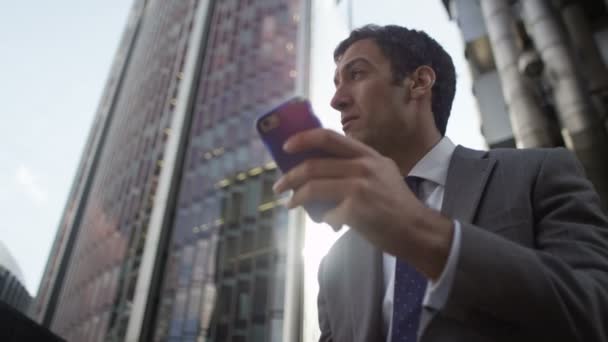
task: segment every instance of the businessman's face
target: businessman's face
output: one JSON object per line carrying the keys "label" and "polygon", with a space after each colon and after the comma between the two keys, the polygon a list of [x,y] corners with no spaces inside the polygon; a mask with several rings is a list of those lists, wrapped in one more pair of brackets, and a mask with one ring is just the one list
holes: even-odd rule
{"label": "businessman's face", "polygon": [[[397,146],[402,145],[416,125],[416,119],[412,109],[408,106],[409,98],[407,79],[402,82],[394,82],[390,61],[382,52],[374,40],[366,39],[353,43],[338,60],[334,81],[336,88],[334,96],[331,102],[332,107],[341,112],[343,132],[348,136],[363,142],[376,149],[381,153],[386,154]],[[414,140],[407,143],[415,143]]]}

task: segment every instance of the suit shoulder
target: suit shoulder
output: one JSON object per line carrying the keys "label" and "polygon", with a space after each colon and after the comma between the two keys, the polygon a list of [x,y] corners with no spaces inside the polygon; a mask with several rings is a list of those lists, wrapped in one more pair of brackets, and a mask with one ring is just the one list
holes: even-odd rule
{"label": "suit shoulder", "polygon": [[567,160],[567,159],[574,160],[576,159],[571,151],[563,147],[552,147],[548,148],[526,148],[522,149],[510,148],[498,148],[485,151],[480,151],[470,150],[478,154],[483,154],[483,158],[491,158],[499,161],[512,162],[516,163],[521,162],[531,163],[536,162],[541,163],[549,156],[553,156],[553,158]]}
{"label": "suit shoulder", "polygon": [[343,233],[334,243],[329,249],[325,259],[336,259],[338,255],[343,254],[345,250],[347,250],[352,243],[352,236],[354,232],[350,230]]}
{"label": "suit shoulder", "polygon": [[511,159],[524,157],[526,158],[539,159],[543,159],[546,154],[550,152],[554,148],[527,148],[523,149],[509,148],[496,148],[488,151],[488,154],[498,159]]}
{"label": "suit shoulder", "polygon": [[364,240],[353,230],[348,230],[339,237],[330,248],[328,252],[325,256],[322,261],[324,269],[334,269],[344,267],[348,262],[353,251],[361,248],[361,244],[368,243]]}
{"label": "suit shoulder", "polygon": [[347,250],[350,238],[348,237],[354,232],[347,231],[335,241],[328,251],[326,255],[322,258],[320,263],[317,275],[318,279],[320,285],[327,282],[331,278],[336,274],[338,274],[337,271],[341,268],[340,264],[344,258],[345,251]]}

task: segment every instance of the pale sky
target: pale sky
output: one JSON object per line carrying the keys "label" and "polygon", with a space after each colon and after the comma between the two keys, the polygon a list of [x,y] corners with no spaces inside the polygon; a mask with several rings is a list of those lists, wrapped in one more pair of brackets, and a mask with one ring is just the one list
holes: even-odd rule
{"label": "pale sky", "polygon": [[[132,1],[126,0],[94,0],[18,1],[0,0],[0,42],[2,46],[0,57],[0,117],[4,130],[0,138],[0,150],[2,157],[0,169],[0,213],[4,217],[0,222],[0,241],[4,242],[23,271],[27,288],[32,295],[36,293],[87,135],[101,95]],[[368,23],[403,25],[424,30],[439,41],[453,57],[458,75],[457,91],[447,134],[456,143],[475,148],[483,148],[484,144],[479,132],[479,122],[476,105],[471,95],[471,83],[463,53],[462,41],[455,23],[450,21],[440,0],[355,0],[354,13],[354,25],[358,26]],[[327,99],[333,89],[331,72],[326,81],[317,76],[318,89],[328,89]],[[327,46],[325,51],[317,50],[326,57],[327,68],[333,67],[331,56],[333,46]],[[316,107],[323,106],[324,98],[320,96]]]}
{"label": "pale sky", "polygon": [[27,288],[31,295],[36,292],[76,170],[92,120],[126,21],[131,2],[127,0],[90,0],[20,1],[0,0],[0,104],[0,119],[3,129],[0,139],[0,153],[2,157],[0,164],[0,240],[4,242],[23,271]]}

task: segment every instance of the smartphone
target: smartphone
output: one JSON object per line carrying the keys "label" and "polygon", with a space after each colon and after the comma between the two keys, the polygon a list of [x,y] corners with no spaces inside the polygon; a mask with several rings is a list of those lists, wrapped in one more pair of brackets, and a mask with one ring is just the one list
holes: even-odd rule
{"label": "smartphone", "polygon": [[[333,157],[330,154],[321,150],[310,150],[297,153],[288,154],[283,149],[284,143],[293,135],[303,131],[322,127],[320,121],[314,114],[308,100],[300,97],[294,97],[275,108],[260,116],[256,121],[256,128],[262,140],[281,171],[285,174],[294,167],[305,160],[313,158],[324,158]],[[311,202],[303,206],[307,212],[315,222],[320,222],[325,212],[334,207],[336,203],[330,202]]]}

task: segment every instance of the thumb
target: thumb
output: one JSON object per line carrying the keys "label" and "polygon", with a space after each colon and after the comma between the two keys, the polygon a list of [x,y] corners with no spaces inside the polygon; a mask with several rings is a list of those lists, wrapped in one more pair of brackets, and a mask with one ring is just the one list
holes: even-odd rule
{"label": "thumb", "polygon": [[340,204],[340,205],[335,207],[327,212],[325,214],[321,220],[331,226],[334,231],[339,231],[342,227],[342,226],[346,224],[346,210],[344,204]]}

